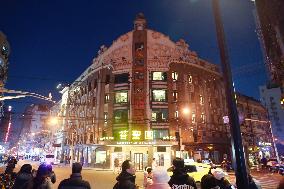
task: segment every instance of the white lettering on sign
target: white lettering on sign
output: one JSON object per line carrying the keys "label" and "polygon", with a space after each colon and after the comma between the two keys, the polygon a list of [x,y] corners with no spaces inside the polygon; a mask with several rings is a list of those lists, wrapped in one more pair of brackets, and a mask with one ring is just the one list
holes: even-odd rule
{"label": "white lettering on sign", "polygon": [[128,135],[128,131],[126,130],[121,131],[119,132],[120,136],[121,141],[122,140],[126,140]]}
{"label": "white lettering on sign", "polygon": [[177,185],[173,184],[172,187],[172,189],[194,189],[194,187],[186,184],[181,185]]}
{"label": "white lettering on sign", "polygon": [[259,142],[259,145],[262,146],[272,146],[272,143],[266,142]]}
{"label": "white lettering on sign", "polygon": [[132,131],[132,139],[135,140],[140,140],[141,135],[141,131],[137,131],[136,130]]}

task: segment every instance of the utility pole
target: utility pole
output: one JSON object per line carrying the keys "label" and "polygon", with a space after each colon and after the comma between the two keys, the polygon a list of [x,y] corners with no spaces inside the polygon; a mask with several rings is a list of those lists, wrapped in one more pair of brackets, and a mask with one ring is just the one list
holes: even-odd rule
{"label": "utility pole", "polygon": [[225,35],[219,7],[219,0],[212,0],[213,11],[215,20],[217,38],[220,54],[221,64],[222,68],[225,87],[227,106],[228,104],[229,117],[232,141],[232,148],[233,156],[235,159],[236,164],[235,168],[235,172],[237,188],[244,189],[249,189],[248,174],[247,174],[245,158],[244,157],[244,152],[240,128],[237,108],[236,106],[236,102],[234,98],[234,90],[233,86],[231,70],[229,60],[229,56],[228,51],[225,40]]}

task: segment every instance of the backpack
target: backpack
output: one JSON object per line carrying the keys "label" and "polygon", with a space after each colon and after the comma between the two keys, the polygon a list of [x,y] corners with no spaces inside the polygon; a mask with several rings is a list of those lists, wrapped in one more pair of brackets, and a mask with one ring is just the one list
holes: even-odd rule
{"label": "backpack", "polygon": [[114,185],[113,189],[120,189],[119,184],[119,182],[118,182]]}

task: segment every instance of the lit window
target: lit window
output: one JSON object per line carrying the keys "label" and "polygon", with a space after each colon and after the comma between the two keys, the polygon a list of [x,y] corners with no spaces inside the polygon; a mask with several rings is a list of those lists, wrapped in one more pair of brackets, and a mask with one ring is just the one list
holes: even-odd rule
{"label": "lit window", "polygon": [[196,123],[196,115],[194,111],[192,114],[192,123]]}
{"label": "lit window", "polygon": [[104,112],[104,123],[107,123],[108,117],[108,112]]}
{"label": "lit window", "polygon": [[178,78],[178,73],[176,72],[172,72],[172,78],[175,82]]}
{"label": "lit window", "polygon": [[127,103],[128,101],[128,96],[127,92],[116,92],[115,95],[115,102],[118,103]]}
{"label": "lit window", "polygon": [[204,98],[201,94],[200,97],[200,105],[204,105]]}
{"label": "lit window", "polygon": [[153,133],[154,139],[162,139],[164,137],[168,137],[169,135],[169,131],[165,129],[155,129],[157,130],[153,130]]}
{"label": "lit window", "polygon": [[128,119],[128,110],[115,110],[114,113],[114,123],[127,123]]}
{"label": "lit window", "polygon": [[167,80],[167,76],[166,72],[152,72],[152,80],[165,81]]}
{"label": "lit window", "polygon": [[166,97],[166,90],[152,90],[152,97],[153,101],[158,102],[165,102],[167,98]]}
{"label": "lit window", "polygon": [[175,113],[174,117],[175,115],[175,118],[178,118],[179,114],[178,116],[179,113],[176,109]]}
{"label": "lit window", "polygon": [[106,94],[105,97],[105,103],[108,103],[109,101],[109,94]]}
{"label": "lit window", "polygon": [[178,97],[178,93],[179,92],[175,91],[173,93],[173,100],[176,101],[177,101]]}
{"label": "lit window", "polygon": [[205,123],[205,117],[204,113],[201,113],[201,122],[204,123]]}
{"label": "lit window", "polygon": [[168,119],[168,109],[154,109],[153,108],[152,113],[151,121],[156,122],[166,122]]}
{"label": "lit window", "polygon": [[192,75],[189,74],[188,78],[188,82],[191,83],[192,83]]}

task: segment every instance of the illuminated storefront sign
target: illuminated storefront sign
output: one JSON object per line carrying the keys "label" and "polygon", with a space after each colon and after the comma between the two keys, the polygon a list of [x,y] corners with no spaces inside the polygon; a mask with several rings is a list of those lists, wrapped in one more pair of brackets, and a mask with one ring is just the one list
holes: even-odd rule
{"label": "illuminated storefront sign", "polygon": [[122,140],[126,140],[128,137],[128,131],[126,130],[121,131],[119,133],[121,141]]}
{"label": "illuminated storefront sign", "polygon": [[100,139],[101,141],[106,140],[114,140],[114,137],[101,137]]}
{"label": "illuminated storefront sign", "polygon": [[167,136],[163,137],[163,140],[176,140],[176,137],[174,136]]}
{"label": "illuminated storefront sign", "polygon": [[143,141],[135,142],[130,142],[126,141],[128,142],[118,142],[115,144],[120,145],[154,145],[157,143],[155,142],[147,142]]}
{"label": "illuminated storefront sign", "polygon": [[266,142],[259,142],[259,146],[272,146],[272,143]]}
{"label": "illuminated storefront sign", "polygon": [[136,130],[132,131],[132,139],[135,140],[140,140],[141,136],[141,131],[137,131]]}
{"label": "illuminated storefront sign", "polygon": [[153,131],[145,131],[145,139],[148,140],[153,140]]}

